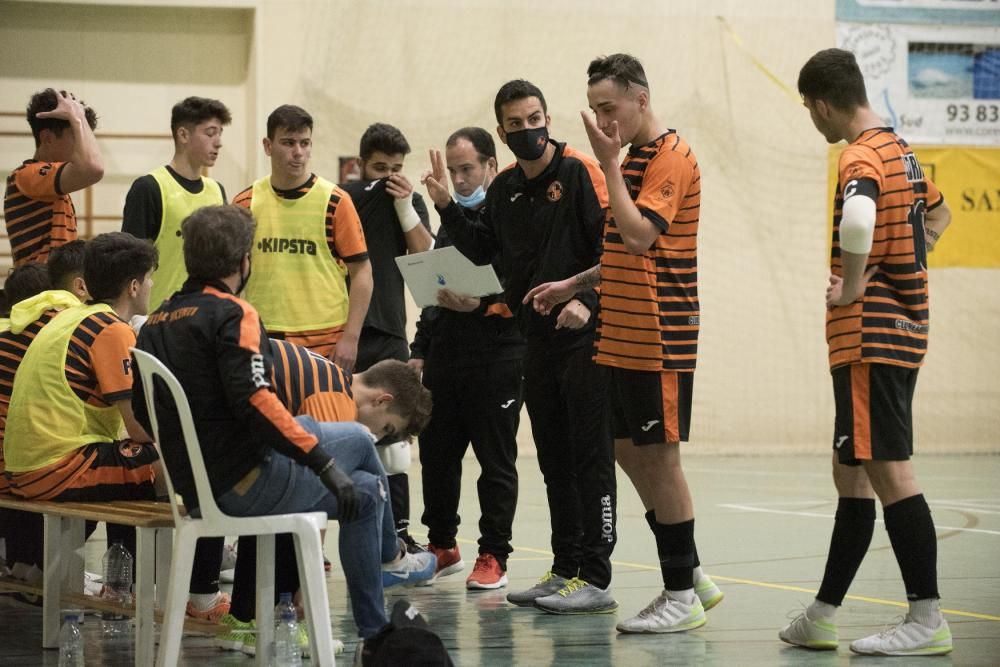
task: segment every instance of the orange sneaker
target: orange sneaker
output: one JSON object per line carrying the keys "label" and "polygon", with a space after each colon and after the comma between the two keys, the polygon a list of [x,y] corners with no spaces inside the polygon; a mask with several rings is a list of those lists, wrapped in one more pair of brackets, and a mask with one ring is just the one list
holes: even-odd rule
{"label": "orange sneaker", "polygon": [[472,572],[465,582],[468,589],[498,589],[507,585],[508,580],[505,572],[494,555],[487,553],[481,553],[478,557]]}
{"label": "orange sneaker", "polygon": [[214,601],[204,608],[199,605],[195,605],[190,599],[187,603],[186,608],[186,616],[192,618],[206,621],[214,623],[218,623],[222,617],[229,613],[231,604],[230,594],[220,591],[215,596]]}
{"label": "orange sneaker", "polygon": [[464,569],[464,563],[457,545],[451,548],[443,548],[432,544],[428,544],[427,550],[434,554],[437,559],[437,565],[434,577],[435,579],[460,572]]}

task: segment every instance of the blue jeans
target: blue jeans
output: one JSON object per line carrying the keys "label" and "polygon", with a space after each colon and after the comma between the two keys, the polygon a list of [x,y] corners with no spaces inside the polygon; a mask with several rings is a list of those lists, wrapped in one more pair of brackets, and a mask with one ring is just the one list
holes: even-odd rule
{"label": "blue jeans", "polygon": [[[385,612],[381,573],[383,550],[384,515],[388,513],[391,528],[391,513],[388,509],[387,483],[369,431],[358,423],[321,423],[308,416],[295,418],[303,428],[317,437],[320,447],[336,460],[336,465],[353,479],[359,515],[351,522],[341,522],[338,547],[355,619],[361,638],[373,637],[388,621]],[[310,469],[274,451],[261,462],[261,474],[244,495],[240,496],[231,490],[219,496],[216,501],[223,512],[235,516],[260,516],[300,512],[323,511],[332,519],[337,519],[339,512],[337,500]],[[393,530],[393,548],[395,552],[395,539]]]}

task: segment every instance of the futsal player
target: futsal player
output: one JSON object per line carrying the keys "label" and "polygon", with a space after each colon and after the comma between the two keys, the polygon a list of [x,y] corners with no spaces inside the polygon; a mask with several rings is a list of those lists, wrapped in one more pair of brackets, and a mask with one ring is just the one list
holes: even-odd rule
{"label": "futsal player", "polygon": [[778,634],[784,642],[808,648],[836,650],[840,636],[834,618],[869,547],[874,532],[876,495],[883,508],[884,522],[903,580],[908,606],[906,617],[886,630],[851,642],[850,649],[859,654],[905,656],[946,654],[952,650],[952,635],[940,609],[937,575],[937,538],[929,507],[917,483],[910,458],[913,452],[912,401],[918,373],[926,352],[929,321],[927,255],[950,222],[950,211],[938,189],[926,176],[911,148],[869,106],[864,79],[853,52],[828,48],[815,54],[801,69],[797,86],[816,128],[829,143],[847,142],[838,164],[829,283],[826,294],[826,328],[836,410],[833,443],[833,477],[839,500],[824,576],[814,602]]}
{"label": "futsal player", "polygon": [[[664,633],[691,630],[706,623],[704,610],[718,604],[724,595],[701,568],[694,538],[694,507],[681,463],[680,442],[688,441],[700,315],[698,294],[697,235],[700,217],[701,177],[697,160],[690,146],[674,130],[664,127],[652,109],[648,81],[640,61],[625,53],[592,60],[588,69],[588,100],[594,116],[583,113],[584,125],[608,183],[610,207],[605,224],[600,265],[571,279],[535,288],[524,298],[542,313],[581,290],[601,286],[596,362],[609,369],[616,458],[635,486],[646,511],[645,519],[654,535],[664,588],[660,594],[635,616],[618,623],[620,633]],[[619,150],[628,143],[630,149],[619,166]]]}

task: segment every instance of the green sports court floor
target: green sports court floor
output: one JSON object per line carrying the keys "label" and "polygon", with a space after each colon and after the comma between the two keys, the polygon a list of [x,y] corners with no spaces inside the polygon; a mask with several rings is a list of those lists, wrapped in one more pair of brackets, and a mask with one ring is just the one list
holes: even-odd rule
{"label": "green sports court floor", "polygon": [[[463,573],[439,581],[432,587],[391,591],[387,603],[408,595],[442,637],[457,665],[645,666],[650,665],[785,665],[908,664],[1000,665],[1000,456],[917,456],[917,475],[929,500],[938,531],[940,591],[956,647],[949,657],[911,659],[852,656],[847,645],[852,639],[878,631],[904,613],[902,585],[886,533],[879,522],[870,552],[838,617],[842,642],[838,652],[812,652],[783,645],[775,635],[790,613],[809,603],[823,570],[835,506],[826,452],[813,456],[744,458],[689,455],[685,465],[697,508],[696,536],[703,566],[725,592],[726,599],[710,612],[706,626],[684,635],[620,636],[614,629],[617,618],[635,614],[659,592],[660,582],[652,537],[645,525],[642,508],[624,475],[619,475],[619,540],[614,556],[614,592],[621,607],[617,614],[560,618],[506,604],[503,591],[466,592]],[[528,587],[549,566],[547,506],[535,458],[520,458],[521,491],[514,531],[515,550],[509,562],[510,588]],[[40,612],[0,605],[0,665],[57,665],[57,652],[40,650]],[[328,580],[335,635],[348,645],[341,662],[350,665],[355,641],[336,555],[334,523],[326,545],[336,567]],[[467,457],[459,538],[468,569],[474,560],[478,508],[475,493],[476,462]],[[252,658],[216,651],[205,637],[186,637],[181,665],[252,665]],[[85,625],[87,664],[131,664],[131,655],[102,650],[97,622],[89,616]],[[96,571],[104,547],[99,532],[87,547],[88,569]],[[417,465],[411,473],[415,525],[419,523],[421,481]]]}

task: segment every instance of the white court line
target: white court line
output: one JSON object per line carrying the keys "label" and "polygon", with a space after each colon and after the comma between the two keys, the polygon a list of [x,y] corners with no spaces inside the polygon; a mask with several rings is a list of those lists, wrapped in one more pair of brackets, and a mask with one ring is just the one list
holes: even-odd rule
{"label": "white court line", "polygon": [[[983,506],[977,505],[969,501],[937,500],[927,502],[932,507],[957,510],[967,510],[983,514],[1000,514],[1000,506],[991,504]],[[836,502],[836,497],[832,498],[823,498],[799,500],[767,501],[754,501],[753,506],[759,507],[770,506],[803,506],[821,504],[832,504]]]}
{"label": "white court line", "polygon": [[959,510],[968,510],[976,513],[989,514],[1000,514],[1000,508],[996,509],[985,509],[985,507],[969,503],[965,503],[948,501],[937,501],[929,503],[932,506],[936,506],[948,509]]}
{"label": "white court line", "polygon": [[[816,518],[835,519],[833,515],[799,511],[769,509],[737,504],[718,504],[717,506],[730,509],[753,512],[792,515]],[[1000,531],[989,530],[936,525],[935,528],[939,531],[953,531],[995,535],[1000,536]],[[880,519],[876,519],[876,523],[885,523]]]}

